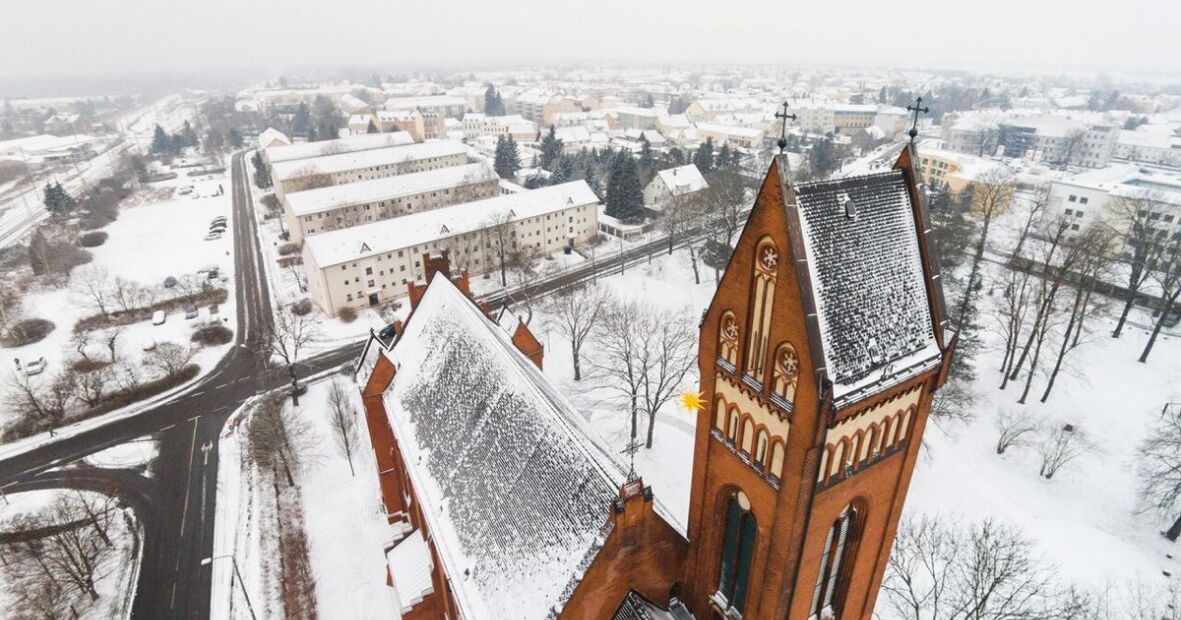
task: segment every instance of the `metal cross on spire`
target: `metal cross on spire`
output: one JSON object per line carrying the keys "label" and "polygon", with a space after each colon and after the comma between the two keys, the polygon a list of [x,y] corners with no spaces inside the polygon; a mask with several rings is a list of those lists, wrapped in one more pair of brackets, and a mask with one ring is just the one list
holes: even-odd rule
{"label": "metal cross on spire", "polygon": [[636,454],[643,445],[637,438],[632,437],[626,447],[620,452],[629,456],[629,469],[627,475],[627,480],[631,481],[636,479],[636,473],[634,465],[635,457]]}
{"label": "metal cross on spire", "polygon": [[929,113],[929,108],[922,105],[923,97],[917,97],[915,105],[906,107],[907,110],[913,113],[912,127],[908,132],[912,144],[918,135],[917,124],[919,113]]}
{"label": "metal cross on spire", "polygon": [[797,118],[797,117],[794,113],[789,115],[788,110],[789,105],[787,101],[784,101],[782,105],[782,112],[777,111],[775,115],[776,118],[781,119],[781,135],[777,142],[781,155],[785,150],[787,145],[786,132],[786,124],[789,119],[794,122]]}

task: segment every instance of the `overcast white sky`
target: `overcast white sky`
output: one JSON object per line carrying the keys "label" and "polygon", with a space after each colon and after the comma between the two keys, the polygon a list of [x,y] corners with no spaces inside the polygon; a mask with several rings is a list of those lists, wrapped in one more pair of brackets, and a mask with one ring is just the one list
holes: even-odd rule
{"label": "overcast white sky", "polygon": [[537,65],[571,61],[615,64],[648,63],[750,62],[909,65],[975,69],[1181,71],[1181,0],[807,0],[577,0],[452,0],[448,1],[388,0],[4,0],[0,28],[0,76],[118,74],[209,68],[279,68],[309,65],[375,67],[437,65],[482,68],[498,65]]}

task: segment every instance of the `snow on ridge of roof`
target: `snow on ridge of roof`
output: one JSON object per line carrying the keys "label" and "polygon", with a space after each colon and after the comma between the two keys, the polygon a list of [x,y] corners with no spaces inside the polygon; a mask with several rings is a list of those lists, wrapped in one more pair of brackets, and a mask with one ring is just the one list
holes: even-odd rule
{"label": "snow on ridge of roof", "polygon": [[428,191],[449,189],[481,182],[492,182],[499,178],[487,161],[474,163],[332,186],[290,193],[286,198],[293,214],[297,217],[351,205],[365,204],[420,194]]}
{"label": "snow on ridge of roof", "polygon": [[443,275],[434,277],[393,348],[400,364],[386,395],[387,414],[458,605],[469,618],[548,618],[552,609],[562,607],[613,526],[610,507],[624,478],[621,469],[574,409],[512,344],[509,338]]}
{"label": "snow on ridge of roof", "polygon": [[[900,169],[872,174],[796,185],[795,189],[805,250],[814,293],[826,368],[838,397],[892,371],[897,364],[911,361],[912,356],[927,357],[938,354],[914,218],[907,186]],[[852,216],[845,202],[852,201]]]}
{"label": "snow on ridge of roof", "polygon": [[466,107],[466,99],[456,96],[442,94],[438,95],[430,95],[403,97],[394,97],[386,100],[382,107],[387,110],[399,110],[423,107],[452,106],[462,106]]}
{"label": "snow on ridge of roof", "polygon": [[598,198],[583,179],[562,184],[445,207],[318,234],[307,237],[303,243],[320,268],[460,235],[484,228],[485,223],[492,214],[509,212],[514,215],[513,221],[534,217],[576,206],[598,204]]}
{"label": "snow on ridge of roof", "polygon": [[709,185],[694,163],[659,171],[657,175],[673,195],[679,195],[696,191],[707,188]]}
{"label": "snow on ridge of roof", "polygon": [[711,123],[699,123],[695,124],[697,130],[751,138],[757,137],[764,133],[762,129],[755,129],[744,127]]}
{"label": "snow on ridge of roof", "polygon": [[393,588],[400,612],[405,613],[409,612],[415,604],[433,591],[431,554],[429,548],[420,530],[415,530],[400,541],[386,553],[387,561]]}
{"label": "snow on ridge of roof", "polygon": [[[357,152],[381,148],[414,144],[414,139],[407,131],[385,133],[362,134],[329,140],[266,148],[267,157],[272,164],[282,162],[337,154]],[[367,119],[369,115],[358,115]]]}
{"label": "snow on ridge of roof", "polygon": [[272,167],[273,176],[276,181],[288,180],[313,174],[336,173],[374,166],[469,153],[469,148],[460,143],[452,141],[428,141],[420,143],[386,147],[346,153],[334,154],[276,163]]}

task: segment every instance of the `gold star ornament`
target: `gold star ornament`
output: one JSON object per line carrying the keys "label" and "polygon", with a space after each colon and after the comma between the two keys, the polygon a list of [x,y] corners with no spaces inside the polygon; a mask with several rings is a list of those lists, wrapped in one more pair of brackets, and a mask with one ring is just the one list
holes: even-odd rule
{"label": "gold star ornament", "polygon": [[690,389],[682,393],[680,400],[682,407],[692,412],[698,411],[702,409],[704,404],[703,398],[700,393]]}

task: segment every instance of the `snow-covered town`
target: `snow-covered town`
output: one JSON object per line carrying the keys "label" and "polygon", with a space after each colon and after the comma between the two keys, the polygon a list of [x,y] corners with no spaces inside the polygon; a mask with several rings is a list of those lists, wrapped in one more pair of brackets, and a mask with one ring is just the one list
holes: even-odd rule
{"label": "snow-covered town", "polygon": [[[1120,5],[1078,2],[885,5],[859,0],[823,5],[647,3],[494,8],[464,1],[441,10],[357,0],[341,18],[321,6],[263,0],[256,3],[14,3],[0,32],[0,390],[0,618],[810,620],[1181,620],[1181,38],[1181,5],[1136,0]],[[54,37],[27,25],[55,23]],[[391,26],[376,38],[368,19]]]}

